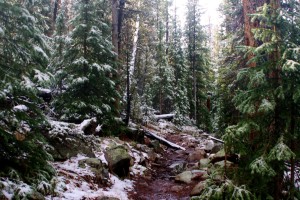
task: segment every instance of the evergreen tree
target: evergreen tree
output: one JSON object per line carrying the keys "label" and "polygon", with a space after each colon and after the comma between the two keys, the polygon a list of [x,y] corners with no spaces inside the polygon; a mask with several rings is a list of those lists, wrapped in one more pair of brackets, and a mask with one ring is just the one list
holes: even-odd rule
{"label": "evergreen tree", "polygon": [[[234,98],[234,102],[241,115],[238,124],[233,126],[228,127],[224,138],[228,149],[232,151],[240,153],[241,159],[235,180],[240,184],[246,184],[256,197],[265,199],[271,196],[275,199],[280,199],[284,198],[281,192],[283,189],[283,178],[285,167],[285,162],[294,159],[296,155],[291,149],[293,149],[291,145],[298,135],[296,131],[295,121],[298,111],[293,94],[295,94],[294,88],[297,84],[298,74],[294,67],[298,65],[299,62],[296,57],[289,59],[285,56],[290,53],[290,46],[295,45],[294,41],[286,40],[287,36],[295,32],[290,30],[295,29],[295,24],[291,24],[289,15],[278,14],[292,12],[284,12],[285,8],[280,5],[279,1],[272,1],[268,4],[264,4],[257,13],[251,15],[252,21],[259,22],[258,26],[252,29],[255,41],[257,41],[258,46],[247,46],[242,49],[247,51],[246,57],[251,59],[246,63],[253,67],[247,66],[239,71],[237,78],[238,89]],[[250,177],[246,180],[242,177]]]}
{"label": "evergreen tree", "polygon": [[206,105],[207,97],[208,86],[209,64],[209,51],[206,46],[206,37],[204,33],[202,25],[200,24],[201,18],[201,13],[198,0],[188,1],[187,8],[187,12],[186,29],[185,36],[186,34],[187,52],[187,56],[189,71],[189,76],[187,88],[188,88],[188,95],[190,107],[190,117],[194,119],[198,127],[205,129],[210,129],[211,126],[209,114],[209,111]]}
{"label": "evergreen tree", "polygon": [[100,9],[103,2],[100,0],[95,1],[83,0],[74,1],[73,9],[74,17],[69,21],[73,29],[70,33],[68,42],[66,45],[67,50],[64,54],[64,69],[67,76],[63,79],[65,90],[58,97],[55,102],[55,108],[61,119],[71,121],[79,122],[87,118],[96,117],[100,123],[110,119],[115,111],[113,105],[117,96],[111,76],[115,73],[114,66],[114,54],[112,51],[112,44],[109,38],[106,21],[102,21],[99,17]]}
{"label": "evergreen tree", "polygon": [[219,33],[220,37],[222,41],[221,46],[218,71],[216,96],[217,100],[216,111],[216,116],[214,119],[217,123],[216,127],[220,135],[225,134],[225,129],[230,125],[237,123],[239,113],[235,108],[232,99],[234,95],[234,89],[236,88],[236,84],[235,79],[236,79],[237,71],[242,67],[244,62],[243,53],[237,50],[236,46],[244,45],[244,39],[243,16],[243,8],[241,0],[226,0],[221,6],[221,11],[225,18],[224,22],[221,25],[221,29]]}
{"label": "evergreen tree", "polygon": [[157,25],[156,23],[157,29],[157,38],[156,55],[155,74],[152,81],[153,81],[152,91],[154,99],[153,100],[153,106],[159,105],[159,109],[160,113],[168,113],[173,111],[172,102],[173,104],[173,95],[174,97],[173,91],[172,84],[174,80],[174,72],[172,68],[168,62],[167,48],[168,50],[167,43],[167,36],[168,30],[167,23],[165,24],[169,17],[169,2],[166,0],[159,0],[157,3]]}
{"label": "evergreen tree", "polygon": [[38,70],[43,71],[47,65],[48,58],[47,49],[48,45],[41,31],[37,25],[39,21],[30,13],[22,3],[24,1],[0,1],[0,71],[0,92],[0,162],[5,164],[0,166],[1,175],[7,176],[8,172],[16,171],[21,173],[8,173],[15,174],[13,178],[17,178],[17,174],[26,181],[30,182],[39,177],[41,179],[49,179],[53,172],[47,162],[52,157],[47,154],[45,150],[43,137],[41,133],[47,124],[46,120],[39,107],[41,101],[37,96],[37,90],[32,77],[34,70]]}
{"label": "evergreen tree", "polygon": [[172,25],[170,41],[169,50],[169,65],[173,68],[174,72],[174,84],[173,82],[174,94],[174,108],[176,115],[175,121],[182,124],[186,124],[188,122],[189,106],[187,91],[186,84],[187,86],[187,67],[183,49],[181,42],[182,38],[182,34],[176,11],[177,8],[175,8],[175,14],[172,20]]}
{"label": "evergreen tree", "polygon": [[54,75],[54,81],[53,86],[54,94],[59,93],[57,94],[61,94],[63,89],[63,80],[67,75],[65,70],[64,69],[64,62],[63,64],[64,59],[65,49],[67,41],[67,28],[66,24],[67,20],[66,6],[65,3],[63,3],[56,19],[55,27],[55,31],[53,37],[53,53],[51,57],[51,61],[49,69]]}

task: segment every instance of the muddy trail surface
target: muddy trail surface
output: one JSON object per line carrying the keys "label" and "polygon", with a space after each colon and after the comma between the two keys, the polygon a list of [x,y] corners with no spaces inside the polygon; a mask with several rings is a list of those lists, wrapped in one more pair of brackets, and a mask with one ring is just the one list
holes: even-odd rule
{"label": "muddy trail surface", "polygon": [[129,199],[136,200],[186,200],[190,199],[190,194],[193,189],[198,182],[201,181],[201,176],[197,177],[189,183],[184,183],[175,181],[175,176],[179,173],[185,170],[189,169],[193,169],[197,168],[197,159],[193,160],[191,156],[195,151],[195,147],[197,144],[190,143],[184,135],[180,134],[167,134],[165,138],[170,141],[176,144],[180,145],[186,149],[185,151],[164,147],[160,153],[160,155],[156,160],[151,163],[151,170],[148,170],[144,175],[140,176],[134,178],[135,185],[134,186],[134,190],[130,192]]}

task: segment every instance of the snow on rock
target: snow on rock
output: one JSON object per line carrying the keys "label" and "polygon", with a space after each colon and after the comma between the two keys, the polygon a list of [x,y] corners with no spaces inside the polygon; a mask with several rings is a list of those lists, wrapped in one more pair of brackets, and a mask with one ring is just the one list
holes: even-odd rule
{"label": "snow on rock", "polygon": [[101,130],[101,126],[100,129],[97,127],[100,125],[97,125],[97,119],[95,118],[90,118],[92,119],[87,119],[82,122],[78,127],[79,130],[83,132],[85,132],[86,129],[90,126],[92,126],[96,124],[95,129],[94,127],[95,132],[97,129],[100,130]]}
{"label": "snow on rock", "polygon": [[133,189],[133,182],[127,179],[121,180],[117,177],[111,174],[110,174],[109,178],[112,185],[109,187],[102,187],[92,181],[88,181],[86,177],[93,177],[95,176],[89,167],[83,168],[78,167],[78,161],[88,158],[83,155],[78,155],[62,163],[58,162],[53,163],[54,168],[58,171],[59,176],[57,178],[56,191],[59,195],[56,197],[47,196],[46,199],[61,200],[85,199],[101,197],[102,196],[116,197],[122,200],[128,200],[127,193],[128,191]]}
{"label": "snow on rock", "polygon": [[16,105],[18,106],[14,106],[13,109],[15,111],[21,111],[25,112],[28,111],[28,107],[24,105]]}
{"label": "snow on rock", "polygon": [[[75,134],[76,132],[75,130],[76,124],[69,123],[58,121],[49,120],[49,122],[51,126],[51,130],[49,131],[49,135],[52,136],[63,136],[67,134]],[[82,132],[78,133],[81,134],[82,134]]]}

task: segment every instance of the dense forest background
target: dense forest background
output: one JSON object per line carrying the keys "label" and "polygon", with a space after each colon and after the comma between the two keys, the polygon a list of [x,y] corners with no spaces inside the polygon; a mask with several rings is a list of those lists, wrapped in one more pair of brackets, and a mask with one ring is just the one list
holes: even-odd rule
{"label": "dense forest background", "polygon": [[238,199],[293,199],[299,197],[299,188],[295,188],[295,172],[298,168],[299,149],[300,81],[300,2],[296,0],[224,0],[220,8],[224,20],[219,27],[201,25],[203,11],[199,5],[199,0],[189,0],[186,6],[186,19],[183,25],[178,16],[176,5],[173,0],[154,0],[150,1],[134,0],[5,0],[0,0],[0,161],[1,176],[19,177],[27,182],[35,183],[39,176],[44,176],[49,180],[54,173],[48,162],[52,157],[47,152],[48,145],[44,135],[49,125],[48,118],[66,122],[79,123],[86,119],[96,118],[98,124],[101,124],[105,135],[118,135],[129,122],[145,123],[154,114],[175,114],[174,122],[180,125],[193,124],[206,131],[214,132],[225,141],[225,150],[226,154],[237,153],[240,157],[239,165],[230,173],[224,173],[225,181],[217,182],[211,179],[202,196],[203,199],[217,199],[234,197]]}

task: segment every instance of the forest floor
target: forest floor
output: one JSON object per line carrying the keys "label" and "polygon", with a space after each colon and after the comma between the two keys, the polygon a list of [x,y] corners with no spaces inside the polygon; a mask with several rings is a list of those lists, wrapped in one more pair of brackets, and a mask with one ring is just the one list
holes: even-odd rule
{"label": "forest floor", "polygon": [[[21,199],[30,196],[39,196],[42,198],[34,198],[40,200],[106,200],[183,200],[190,199],[190,196],[199,194],[201,187],[196,188],[207,176],[207,167],[200,165],[200,160],[206,160],[209,155],[205,153],[206,143],[209,135],[192,126],[175,127],[174,123],[163,121],[157,122],[151,122],[148,126],[143,128],[152,133],[173,143],[175,148],[162,144],[157,140],[144,136],[142,142],[138,142],[127,138],[107,137],[101,137],[90,135],[84,135],[82,128],[87,126],[87,122],[78,125],[52,121],[52,129],[49,134],[63,142],[65,147],[78,141],[81,149],[93,151],[93,157],[83,152],[75,153],[71,156],[63,161],[55,161],[51,163],[56,172],[56,176],[51,181],[51,185],[43,180],[37,187],[27,185],[26,183],[9,178],[0,177],[0,199],[10,200],[15,198],[16,196]],[[129,172],[129,176],[121,179],[107,168],[108,162],[105,155],[108,149],[115,146],[122,146],[127,150],[131,160]],[[96,163],[90,166],[81,163],[86,160],[91,160]],[[89,142],[89,146],[85,147],[85,143],[81,142]],[[222,147],[215,143],[214,147]],[[133,125],[134,128],[138,128],[138,125]],[[216,153],[220,148],[214,150]],[[175,146],[179,144],[179,149]]]}

